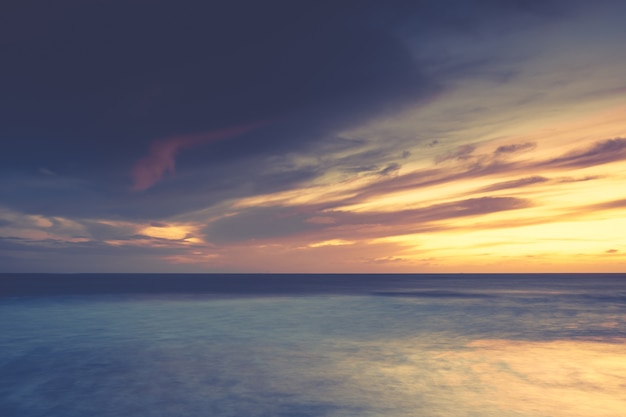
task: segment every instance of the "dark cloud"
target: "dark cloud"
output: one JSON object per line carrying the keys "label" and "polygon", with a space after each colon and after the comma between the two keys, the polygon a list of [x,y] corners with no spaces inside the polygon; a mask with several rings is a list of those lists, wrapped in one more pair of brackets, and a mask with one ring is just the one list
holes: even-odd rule
{"label": "dark cloud", "polygon": [[45,2],[29,2],[5,10],[4,17],[38,21],[38,27],[27,29],[10,24],[2,72],[2,137],[13,138],[11,158],[1,158],[5,166],[18,163],[49,167],[53,172],[82,174],[126,168],[146,151],[151,140],[177,135],[203,132],[268,118],[282,118],[271,131],[259,136],[240,138],[235,145],[226,143],[196,157],[201,161],[300,146],[320,134],[351,124],[427,94],[432,85],[424,79],[403,43],[392,34],[386,22],[375,17],[381,11],[397,14],[396,5],[372,1],[340,3],[324,1],[302,4],[286,1],[257,2],[253,1],[129,1],[60,1],[47,16]]}
{"label": "dark cloud", "polygon": [[346,167],[341,170],[348,172],[353,172],[374,171],[379,169],[378,163],[382,160],[389,158],[390,150],[385,148],[384,145],[376,149],[372,149],[359,152],[355,152],[347,156],[338,158],[327,162],[325,168]]}
{"label": "dark cloud", "polygon": [[500,190],[518,188],[536,184],[540,183],[544,183],[550,181],[549,179],[541,176],[531,176],[533,177],[528,177],[510,181],[496,183],[486,187],[480,189],[479,191],[484,192],[496,191]]}
{"label": "dark cloud", "polygon": [[601,141],[595,143],[587,149],[577,150],[560,157],[546,161],[542,165],[554,167],[579,168],[604,164],[626,159],[626,138],[614,138]]}
{"label": "dark cloud", "polygon": [[[280,190],[322,170],[308,167],[291,175],[266,175],[273,168],[263,165],[268,157],[293,152],[310,152],[314,145],[327,149],[359,147],[359,140],[336,138],[337,131],[419,102],[439,89],[437,82],[425,77],[395,27],[398,18],[417,9],[403,1],[315,2],[304,4],[288,1],[120,1],[61,1],[52,6],[47,2],[34,0],[0,6],[0,14],[7,23],[3,28],[3,64],[0,70],[0,135],[4,147],[0,155],[0,177],[16,176],[0,203],[25,212],[86,217],[94,215],[157,218],[257,191]],[[184,146],[173,147],[160,171],[134,177],[137,190],[147,188],[167,170],[175,171],[175,178],[168,178],[146,196],[130,196],[128,190],[132,185],[131,171],[148,157],[155,161],[155,145],[172,138],[203,137],[211,132],[266,120],[272,121],[261,128],[186,151]],[[370,155],[376,161],[353,161],[356,167],[393,162]],[[83,181],[56,191],[47,185],[60,183],[64,180]],[[43,172],[55,173],[35,187],[32,179]],[[370,151],[380,156],[388,151]]]}
{"label": "dark cloud", "polygon": [[586,212],[590,211],[599,210],[609,210],[626,208],[626,199],[618,199],[620,200],[607,201],[607,202],[585,206],[582,210]]}
{"label": "dark cloud", "polygon": [[493,152],[497,155],[512,153],[528,150],[534,149],[536,147],[536,143],[529,142],[525,143],[505,145],[500,146]]}
{"label": "dark cloud", "polygon": [[250,240],[258,240],[291,235],[322,228],[325,224],[306,221],[312,216],[304,210],[299,210],[291,208],[270,207],[254,208],[244,210],[234,215],[223,218],[208,225],[204,230],[207,239],[213,243],[225,243]]}
{"label": "dark cloud", "polygon": [[[511,173],[519,172],[524,173],[540,170],[546,168],[583,168],[626,159],[626,139],[620,138],[598,141],[586,149],[576,151],[548,160],[519,162],[500,157],[519,152],[534,149],[537,144],[531,142],[500,146],[491,154],[486,153],[478,154],[474,145],[463,145],[454,150],[436,157],[434,162],[439,163],[447,161],[454,161],[458,166],[446,169],[439,168],[420,170],[369,185],[361,189],[359,194],[353,197],[351,203],[356,203],[378,195],[413,189],[473,178],[483,177],[504,172]],[[600,176],[587,176],[579,178],[571,177],[566,177],[558,179],[550,179],[540,175],[534,175],[529,177],[493,184],[477,191],[486,192],[517,188],[542,183],[555,181],[563,183],[597,180]]]}
{"label": "dark cloud", "polygon": [[532,176],[504,182],[499,182],[486,187],[480,188],[477,192],[489,192],[510,189],[514,189],[538,184],[553,183],[565,183],[582,182],[594,180],[600,178],[599,176],[587,176],[579,178],[571,177],[567,177],[552,179],[540,175]]}
{"label": "dark cloud", "polygon": [[367,166],[361,166],[351,167],[345,168],[343,171],[345,172],[354,173],[369,172],[376,171],[380,168],[376,165],[369,165]]}
{"label": "dark cloud", "polygon": [[379,171],[379,175],[385,176],[399,171],[401,167],[401,165],[397,163],[391,163],[384,168]]}
{"label": "dark cloud", "polygon": [[106,223],[90,220],[81,220],[80,223],[86,230],[91,239],[97,242],[116,240],[126,240],[135,233],[135,226],[115,223]]}
{"label": "dark cloud", "polygon": [[54,240],[34,240],[15,238],[0,238],[0,259],[3,271],[22,272],[50,272],[51,268],[64,272],[88,272],[96,270],[102,272],[146,272],[146,267],[152,272],[171,272],[184,270],[184,266],[178,265],[173,267],[161,259],[161,257],[185,253],[189,249],[185,246],[175,247],[171,245],[159,247],[145,245],[121,246],[115,246],[93,241],[85,242],[66,242]]}
{"label": "dark cloud", "polygon": [[[275,168],[267,165],[269,158],[291,152],[311,153],[358,149],[365,141],[338,137],[336,132],[420,102],[443,87],[433,76],[426,76],[403,35],[416,30],[421,34],[445,31],[457,32],[462,26],[493,27],[491,22],[515,20],[524,15],[543,15],[558,2],[541,2],[531,7],[512,1],[497,2],[481,1],[414,2],[399,0],[296,3],[291,1],[180,1],[116,0],[107,2],[66,0],[53,3],[31,0],[0,5],[3,57],[0,77],[0,138],[5,146],[0,154],[0,179],[7,178],[0,203],[23,212],[79,217],[102,216],[118,218],[157,219],[250,194],[284,190],[337,166],[357,172],[378,170],[383,175],[398,171],[392,155],[401,151],[385,145],[315,166]],[[131,170],[143,158],[154,156],[155,145],[173,138],[187,138],[270,119],[268,125],[227,139],[186,150],[184,146],[174,147],[155,178],[176,167],[176,173],[141,195],[131,195]],[[471,159],[471,145],[443,159]],[[144,189],[155,183],[152,175],[147,181],[134,180],[136,189]]]}
{"label": "dark cloud", "polygon": [[5,181],[0,181],[1,196],[0,203],[26,213],[77,218],[104,218],[137,220],[146,222],[163,219],[177,214],[205,208],[226,200],[288,189],[296,186],[319,175],[325,167],[316,165],[299,167],[290,165],[277,166],[262,159],[246,159],[236,161],[223,161],[188,172],[183,172],[165,180],[158,186],[141,193],[132,192],[129,188],[120,189],[92,181],[81,181],[62,178],[33,178],[32,175],[12,176]]}
{"label": "dark cloud", "polygon": [[[424,169],[415,171],[402,175],[392,176],[362,187],[357,194],[343,201],[342,204],[357,204],[387,194],[443,184],[505,172],[511,172],[526,168],[518,163],[506,162],[501,162],[488,155],[473,155],[466,160],[461,160],[460,166],[453,167]],[[325,208],[333,208],[330,206],[321,204]]]}
{"label": "dark cloud", "polygon": [[574,177],[570,177],[560,178],[558,181],[562,183],[581,182],[589,181],[599,179],[604,177],[601,176],[587,176],[578,178]]}
{"label": "dark cloud", "polygon": [[423,291],[399,291],[387,292],[383,291],[377,292],[373,292],[372,295],[379,296],[393,297],[422,298],[469,298],[467,299],[476,298],[495,298],[495,295],[487,293],[467,292],[443,290],[427,290]]}
{"label": "dark cloud", "polygon": [[224,243],[280,237],[286,237],[303,234],[310,240],[372,238],[385,236],[389,234],[403,234],[449,230],[452,226],[445,224],[446,220],[472,216],[483,216],[492,213],[525,208],[532,206],[532,201],[511,197],[482,197],[426,206],[422,208],[389,212],[372,212],[364,213],[326,210],[322,211],[315,205],[288,208],[278,207],[251,208],[234,215],[216,221],[208,226],[204,231],[208,240],[214,243]]}
{"label": "dark cloud", "polygon": [[[494,32],[501,33],[504,28],[525,27],[540,19],[553,19],[564,15],[574,2],[569,2],[561,0],[440,0],[423,2],[420,9],[422,16],[417,18],[421,25],[412,30],[418,33],[434,31],[446,34],[475,37]],[[415,18],[410,16],[406,18]]]}
{"label": "dark cloud", "polygon": [[439,163],[450,160],[459,160],[461,161],[469,159],[471,155],[472,155],[476,148],[473,144],[465,144],[459,146],[454,150],[444,154],[440,155],[435,158],[435,162]]}
{"label": "dark cloud", "polygon": [[153,221],[154,222],[150,222],[150,226],[160,228],[165,228],[170,226],[168,224],[163,222]]}
{"label": "dark cloud", "polygon": [[[610,162],[626,158],[625,139],[612,139],[607,141],[599,141],[586,150],[573,152],[554,159],[535,161],[517,161],[501,157],[517,152],[534,149],[535,143],[526,143],[506,145],[503,152],[499,147],[492,153],[476,153],[475,145],[463,145],[454,150],[436,157],[436,162],[450,161],[451,165],[418,170],[401,175],[385,178],[360,188],[356,194],[342,201],[341,205],[358,204],[386,194],[433,186],[476,178],[482,178],[501,173],[511,174],[516,173],[525,174],[535,172],[540,173],[544,168],[571,167],[583,167]],[[549,178],[540,175],[533,175],[519,179],[497,183],[471,192],[487,192],[524,187],[542,183],[566,183],[595,180],[600,176]],[[325,209],[332,209],[335,205],[322,203],[319,207]]]}
{"label": "dark cloud", "polygon": [[[511,197],[482,197],[456,201],[448,203],[438,204],[422,208],[391,213],[394,219],[385,219],[385,222],[408,224],[431,222],[470,216],[483,215],[496,212],[526,208],[532,205],[529,200]],[[386,217],[387,215],[373,214],[371,218]],[[365,214],[361,217],[368,219],[371,215]]]}
{"label": "dark cloud", "polygon": [[[447,203],[436,204],[417,209],[398,211],[391,213],[371,213],[365,214],[351,213],[340,216],[339,224],[376,224],[390,226],[401,227],[403,233],[429,232],[447,230],[454,227],[446,224],[446,220],[475,216],[483,216],[498,212],[527,208],[534,206],[530,200],[512,197],[482,197],[455,201]],[[388,232],[384,231],[381,235]]]}

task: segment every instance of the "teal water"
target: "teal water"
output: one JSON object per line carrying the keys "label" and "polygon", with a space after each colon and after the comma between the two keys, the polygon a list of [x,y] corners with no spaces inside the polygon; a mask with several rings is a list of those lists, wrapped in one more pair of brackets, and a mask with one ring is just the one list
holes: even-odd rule
{"label": "teal water", "polygon": [[[553,416],[623,417],[626,404],[626,276],[610,275],[536,276],[347,276],[307,283],[313,277],[281,276],[279,282],[267,276],[232,278],[229,284],[206,284],[207,277],[177,286],[175,277],[160,276],[161,288],[136,286],[94,287],[79,294],[61,277],[48,277],[52,290],[29,292],[12,281],[29,277],[5,276],[0,292],[0,413],[1,417],[228,416],[254,417],[433,416]],[[94,277],[71,277],[87,281]]]}

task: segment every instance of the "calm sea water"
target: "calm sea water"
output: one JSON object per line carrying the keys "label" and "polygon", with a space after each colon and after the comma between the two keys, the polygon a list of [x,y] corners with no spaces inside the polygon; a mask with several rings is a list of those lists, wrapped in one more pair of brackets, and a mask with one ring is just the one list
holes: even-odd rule
{"label": "calm sea water", "polygon": [[626,409],[626,275],[576,275],[224,275],[206,276],[168,275],[0,275],[0,417],[118,417],[122,416],[177,417],[311,417],[315,416],[498,417],[624,417]]}

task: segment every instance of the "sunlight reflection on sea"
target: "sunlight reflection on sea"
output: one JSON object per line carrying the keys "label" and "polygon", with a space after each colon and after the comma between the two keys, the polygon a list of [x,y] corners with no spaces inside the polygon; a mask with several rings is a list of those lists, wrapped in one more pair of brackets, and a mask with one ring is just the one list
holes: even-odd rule
{"label": "sunlight reflection on sea", "polygon": [[236,297],[223,298],[203,295],[114,295],[23,297],[0,300],[0,415],[7,417],[138,416],[260,416],[309,417],[384,416],[465,417],[475,416],[522,417],[622,417],[626,406],[626,319],[625,286],[619,283],[608,292],[585,291],[585,285],[529,287],[498,288],[477,284],[460,292],[456,287],[431,285],[360,295],[335,295]]}

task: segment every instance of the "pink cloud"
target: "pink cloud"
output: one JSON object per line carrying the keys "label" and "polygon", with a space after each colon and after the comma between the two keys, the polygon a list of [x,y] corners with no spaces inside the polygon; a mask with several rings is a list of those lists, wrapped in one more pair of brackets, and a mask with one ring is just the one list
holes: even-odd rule
{"label": "pink cloud", "polygon": [[158,182],[166,172],[173,174],[175,170],[175,157],[178,151],[211,142],[215,142],[237,136],[260,127],[267,124],[269,121],[262,121],[209,132],[171,137],[155,141],[150,146],[148,154],[143,157],[136,162],[132,170],[133,186],[133,191],[142,191],[148,189]]}

